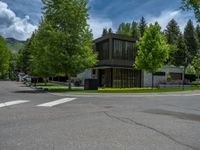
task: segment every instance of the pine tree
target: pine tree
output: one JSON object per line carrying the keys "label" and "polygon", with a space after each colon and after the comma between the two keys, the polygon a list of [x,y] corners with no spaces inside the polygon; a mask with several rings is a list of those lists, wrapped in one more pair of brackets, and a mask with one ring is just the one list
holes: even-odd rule
{"label": "pine tree", "polygon": [[177,43],[178,37],[179,39],[180,29],[177,23],[173,18],[168,24],[166,28],[165,32],[164,32],[168,43],[171,44],[176,45]]}
{"label": "pine tree", "polygon": [[118,28],[117,33],[118,34],[131,36],[131,24],[129,23],[121,23]]}
{"label": "pine tree", "polygon": [[184,39],[183,35],[180,33],[177,40],[177,51],[175,53],[175,57],[174,55],[175,61],[175,65],[178,66],[183,66],[187,67],[188,63],[186,61],[188,58],[188,50],[186,45]]}
{"label": "pine tree", "polygon": [[170,44],[170,56],[168,62],[168,63],[176,65],[175,62],[176,64],[176,58],[178,57],[175,55],[179,53],[176,53],[178,49],[177,50],[178,39],[180,40],[179,38],[181,33],[180,30],[180,29],[177,23],[173,18],[168,24],[165,31],[164,32],[165,36],[167,40],[168,44]]}
{"label": "pine tree", "polygon": [[197,37],[195,31],[195,29],[191,20],[190,19],[187,23],[187,24],[184,31],[184,36],[185,42],[187,46],[189,53],[189,62],[190,64],[192,60],[196,54],[198,50],[198,42]]}
{"label": "pine tree", "polygon": [[200,25],[197,25],[196,29],[196,33],[199,43],[200,46]]}
{"label": "pine tree", "polygon": [[147,26],[146,22],[144,17],[142,15],[142,17],[139,24],[140,36],[143,37],[145,30]]}
{"label": "pine tree", "polygon": [[112,28],[109,28],[108,31],[108,33],[113,33]]}
{"label": "pine tree", "polygon": [[108,34],[108,32],[107,28],[103,28],[102,36],[104,36]]}
{"label": "pine tree", "polygon": [[132,37],[134,37],[137,41],[139,39],[140,35],[139,26],[138,28],[138,23],[134,21],[133,20],[131,29],[132,31]]}

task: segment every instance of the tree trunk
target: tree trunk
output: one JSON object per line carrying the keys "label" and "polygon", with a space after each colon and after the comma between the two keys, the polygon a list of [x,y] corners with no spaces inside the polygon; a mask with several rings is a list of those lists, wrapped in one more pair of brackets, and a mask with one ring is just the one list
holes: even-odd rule
{"label": "tree trunk", "polygon": [[152,72],[152,90],[154,87],[154,74]]}
{"label": "tree trunk", "polygon": [[71,76],[72,75],[68,74],[68,88],[70,92],[71,90]]}
{"label": "tree trunk", "polygon": [[186,67],[184,66],[183,75],[182,79],[183,77],[182,82],[182,88],[184,91],[185,87],[184,85],[185,79],[185,72],[186,68],[185,70]]}
{"label": "tree trunk", "polygon": [[34,81],[34,85],[36,88],[36,86],[38,82],[38,78],[35,78]]}

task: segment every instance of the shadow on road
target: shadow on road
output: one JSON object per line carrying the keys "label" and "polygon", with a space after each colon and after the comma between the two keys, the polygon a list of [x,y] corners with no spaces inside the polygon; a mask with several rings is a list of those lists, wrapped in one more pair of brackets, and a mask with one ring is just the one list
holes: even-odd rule
{"label": "shadow on road", "polygon": [[22,93],[31,94],[44,93],[48,93],[46,91],[42,90],[22,90],[20,91],[14,91],[14,93]]}
{"label": "shadow on road", "polygon": [[154,110],[147,110],[142,112],[149,113],[159,115],[163,115],[170,116],[181,119],[186,120],[196,121],[200,122],[200,115],[194,114],[188,114],[180,112],[177,112],[165,110],[156,109]]}

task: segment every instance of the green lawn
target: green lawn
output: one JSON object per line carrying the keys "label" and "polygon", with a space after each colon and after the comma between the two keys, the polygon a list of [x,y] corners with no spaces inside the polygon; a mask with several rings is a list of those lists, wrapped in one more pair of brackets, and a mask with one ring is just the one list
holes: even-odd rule
{"label": "green lawn", "polygon": [[190,84],[196,85],[200,85],[200,81],[194,81]]}
{"label": "green lawn", "polygon": [[60,87],[64,85],[52,83],[47,83],[47,85],[44,84],[46,83],[36,83],[36,86],[39,87],[52,87],[59,86]]}
{"label": "green lawn", "polygon": [[67,86],[58,84],[50,83],[48,83],[45,87],[44,83],[37,83],[37,87],[40,88],[48,89],[48,91],[53,92],[72,92],[89,93],[152,93],[169,92],[176,92],[187,91],[200,90],[200,86],[199,85],[194,87],[184,88],[186,89],[178,88],[153,88],[155,89],[149,88],[100,88],[97,90],[85,90],[82,88],[77,87],[73,87],[71,91],[69,91]]}

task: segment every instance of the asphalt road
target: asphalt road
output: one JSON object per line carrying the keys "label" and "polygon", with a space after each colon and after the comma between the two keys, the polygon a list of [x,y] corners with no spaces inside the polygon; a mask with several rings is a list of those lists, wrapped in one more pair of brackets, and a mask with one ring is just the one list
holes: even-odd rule
{"label": "asphalt road", "polygon": [[173,93],[153,94],[70,94],[42,93],[29,88],[20,83],[12,82],[1,82],[0,83],[0,150],[200,150],[200,92]]}

